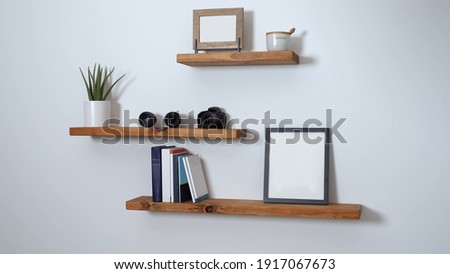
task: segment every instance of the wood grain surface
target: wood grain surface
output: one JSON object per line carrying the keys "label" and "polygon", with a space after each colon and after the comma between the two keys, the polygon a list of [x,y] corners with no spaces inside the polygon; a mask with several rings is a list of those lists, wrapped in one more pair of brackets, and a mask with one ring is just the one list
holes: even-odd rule
{"label": "wood grain surface", "polygon": [[212,129],[190,128],[167,128],[163,130],[156,128],[130,127],[110,127],[106,128],[102,127],[72,127],[70,130],[70,136],[85,136],[108,137],[118,136],[141,137],[163,137],[186,138],[221,139],[234,139],[241,138],[246,136],[246,130],[238,129]]}
{"label": "wood grain surface", "polygon": [[127,210],[143,210],[150,211],[175,212],[218,214],[247,215],[268,216],[302,217],[311,218],[357,219],[360,219],[362,205],[357,204],[340,204],[318,205],[290,204],[284,204],[264,203],[263,201],[255,200],[219,199],[207,199],[198,203],[187,202],[183,203],[169,203],[153,202],[151,196],[142,196],[125,202]]}
{"label": "wood grain surface", "polygon": [[177,62],[183,64],[194,67],[209,66],[240,66],[263,65],[292,65],[299,64],[299,56],[293,51],[266,51],[262,52],[213,52],[194,54],[177,54]]}

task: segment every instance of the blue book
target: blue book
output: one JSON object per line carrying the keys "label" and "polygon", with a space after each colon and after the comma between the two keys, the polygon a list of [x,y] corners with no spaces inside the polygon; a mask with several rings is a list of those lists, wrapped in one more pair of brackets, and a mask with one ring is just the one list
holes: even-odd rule
{"label": "blue book", "polygon": [[178,169],[179,162],[178,160],[180,156],[185,155],[187,155],[187,150],[186,152],[185,148],[183,152],[174,153],[170,155],[172,155],[172,182],[172,197],[171,201],[175,203],[179,203],[180,202],[179,197],[179,167]]}
{"label": "blue book", "polygon": [[156,202],[162,202],[162,179],[161,175],[162,171],[161,166],[161,150],[162,148],[166,148],[168,146],[162,145],[164,146],[160,146],[152,147],[151,150],[152,174],[152,191],[153,201]]}
{"label": "blue book", "polygon": [[187,177],[185,167],[183,162],[183,158],[189,154],[183,154],[185,155],[180,155],[178,158],[178,180],[177,180],[179,184],[178,186],[179,190],[179,202],[181,203],[185,201],[190,200],[192,199],[190,191]]}

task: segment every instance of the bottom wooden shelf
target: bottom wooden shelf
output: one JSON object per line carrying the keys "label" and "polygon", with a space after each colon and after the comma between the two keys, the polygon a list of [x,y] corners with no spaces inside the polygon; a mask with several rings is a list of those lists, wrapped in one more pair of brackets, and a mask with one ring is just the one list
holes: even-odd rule
{"label": "bottom wooden shelf", "polygon": [[151,196],[142,196],[126,202],[126,210],[144,210],[149,211],[172,212],[204,213],[221,214],[244,215],[273,216],[299,217],[314,218],[354,219],[360,219],[361,211],[362,206],[357,204],[340,204],[318,205],[288,204],[284,204],[264,203],[263,201],[255,200],[219,199],[208,199],[198,203],[187,202],[183,203],[165,203],[153,202]]}

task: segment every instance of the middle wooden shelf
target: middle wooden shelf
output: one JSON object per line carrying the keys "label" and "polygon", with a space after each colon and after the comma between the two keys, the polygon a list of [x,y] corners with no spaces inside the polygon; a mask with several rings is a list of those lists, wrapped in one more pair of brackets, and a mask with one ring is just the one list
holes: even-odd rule
{"label": "middle wooden shelf", "polygon": [[83,136],[106,137],[122,136],[123,137],[162,137],[185,138],[221,139],[237,139],[246,137],[246,129],[213,129],[191,128],[166,128],[162,129],[158,128],[128,127],[70,127],[70,136]]}

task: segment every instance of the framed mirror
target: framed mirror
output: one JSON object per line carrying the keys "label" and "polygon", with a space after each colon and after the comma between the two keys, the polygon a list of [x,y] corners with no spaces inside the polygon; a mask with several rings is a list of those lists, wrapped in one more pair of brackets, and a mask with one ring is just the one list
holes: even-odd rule
{"label": "framed mirror", "polygon": [[194,50],[228,50],[235,49],[240,50],[243,46],[243,20],[244,8],[227,8],[225,9],[213,9],[193,10],[193,46]]}
{"label": "framed mirror", "polygon": [[330,130],[327,128],[266,128],[265,141],[265,161],[264,184],[264,202],[287,203],[318,204],[328,204],[328,198],[329,184],[328,180],[329,174],[329,160]]}

